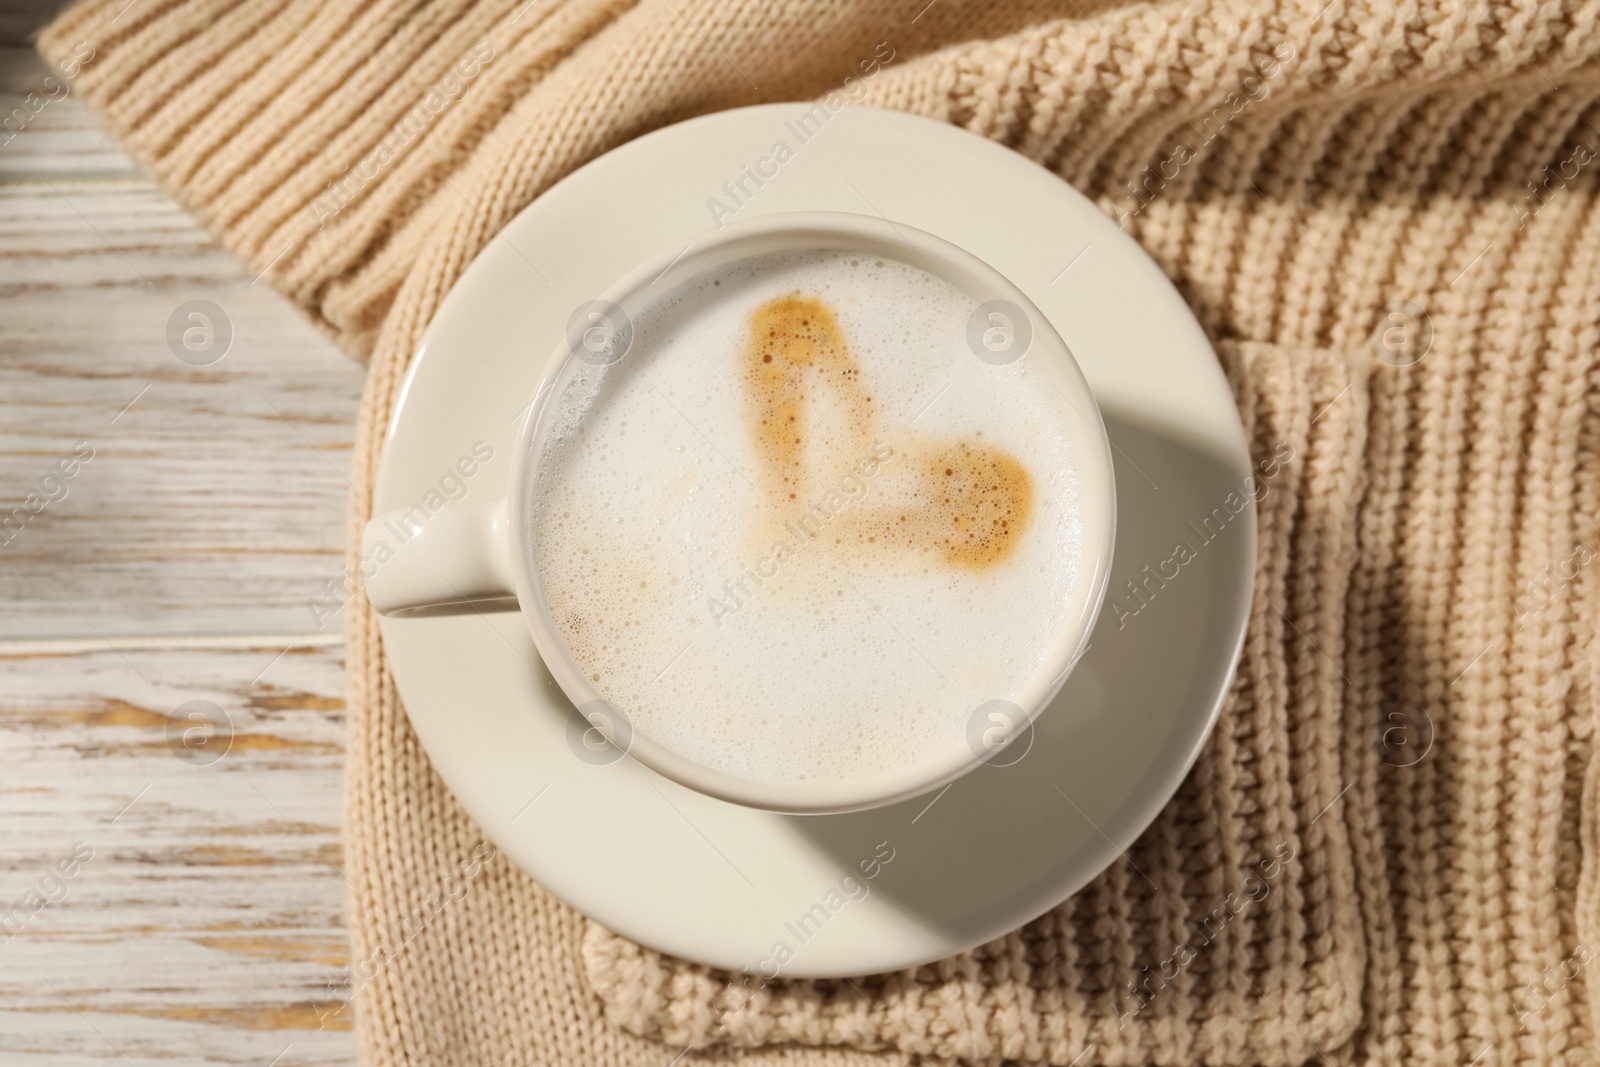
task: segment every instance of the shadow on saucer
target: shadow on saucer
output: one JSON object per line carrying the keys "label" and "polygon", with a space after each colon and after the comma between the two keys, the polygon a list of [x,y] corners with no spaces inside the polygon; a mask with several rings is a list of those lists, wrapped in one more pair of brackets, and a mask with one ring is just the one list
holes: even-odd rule
{"label": "shadow on saucer", "polygon": [[1105,422],[1114,447],[1118,518],[1112,580],[1088,650],[1057,697],[1037,718],[1031,748],[1018,760],[1009,747],[942,790],[888,807],[843,815],[785,817],[798,836],[837,862],[840,873],[862,877],[859,865],[889,847],[894,855],[866,885],[898,908],[906,919],[965,939],[986,940],[1014,929],[1019,913],[1035,918],[1075,892],[1118,857],[1165,806],[1208,734],[1238,652],[1250,606],[1256,493],[1272,490],[1269,483],[1245,483],[1217,446],[1103,404]]}

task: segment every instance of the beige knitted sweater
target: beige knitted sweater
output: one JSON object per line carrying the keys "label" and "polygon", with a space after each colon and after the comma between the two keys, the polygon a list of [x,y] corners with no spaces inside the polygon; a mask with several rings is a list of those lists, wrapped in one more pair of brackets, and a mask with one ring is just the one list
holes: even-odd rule
{"label": "beige knitted sweater", "polygon": [[[859,86],[858,102],[949,120],[1015,148],[1099,200],[1175,279],[1219,348],[1253,445],[1264,458],[1288,441],[1296,458],[1260,513],[1259,593],[1240,676],[1213,739],[1179,796],[1127,857],[1057,911],[978,951],[912,971],[839,982],[779,982],[748,999],[721,976],[644,950],[592,925],[492,853],[430,768],[400,707],[370,613],[351,611],[346,847],[354,976],[326,1011],[353,997],[363,1055],[372,1064],[686,1064],[744,1047],[751,1062],[860,1064],[951,1057],[1074,1064],[1504,1064],[1590,1061],[1597,917],[1595,775],[1590,766],[1600,471],[1600,201],[1599,197],[1600,0],[1025,0],[777,0],[84,0],[44,33],[40,46],[132,151],[255,272],[260,271],[370,370],[354,467],[353,530],[367,518],[376,457],[402,374],[442,297],[500,225],[571,169],[641,132],[712,109],[825,94],[885,41],[894,59]],[[1283,858],[1268,895],[1211,938],[1197,933],[1270,856]],[[397,941],[400,920],[470,869],[468,891],[414,937]]]}

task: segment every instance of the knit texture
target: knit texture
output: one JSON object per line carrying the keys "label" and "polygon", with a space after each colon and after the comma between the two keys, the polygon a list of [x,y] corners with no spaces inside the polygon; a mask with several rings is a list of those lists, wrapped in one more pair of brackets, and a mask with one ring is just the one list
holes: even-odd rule
{"label": "knit texture", "polygon": [[[368,514],[377,453],[408,362],[445,293],[502,224],[574,167],[642,132],[723,106],[825,95],[883,40],[896,54],[857,100],[960,124],[1046,165],[1118,218],[1179,285],[1220,352],[1258,462],[1290,455],[1257,512],[1262,544],[1246,655],[1216,731],[1179,795],[1127,856],[1059,909],[988,946],[932,966],[845,982],[780,981],[748,993],[721,974],[649,952],[586,921],[489,851],[421,753],[395,693],[374,619],[359,598],[350,606],[346,851],[353,960],[386,959],[353,984],[362,1055],[371,1064],[684,1064],[738,1053],[753,1063],[877,1064],[953,1057],[1065,1064],[1566,1063],[1592,1059],[1600,775],[1590,768],[1596,556],[1600,556],[1600,195],[1600,1],[1185,0],[979,3],[469,0],[85,0],[45,31],[39,46],[132,152],[237,255],[370,366],[352,478],[352,554]],[[397,924],[471,864],[471,890],[393,952]]]}

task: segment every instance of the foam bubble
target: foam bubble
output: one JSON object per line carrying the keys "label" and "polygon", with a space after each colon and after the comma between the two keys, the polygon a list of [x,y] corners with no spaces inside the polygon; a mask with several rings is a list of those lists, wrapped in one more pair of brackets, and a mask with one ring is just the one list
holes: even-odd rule
{"label": "foam bubble", "polygon": [[626,713],[635,731],[706,767],[764,782],[861,782],[963,746],[971,711],[991,700],[1016,700],[1046,670],[1065,631],[1082,551],[1083,503],[1059,396],[1024,360],[997,366],[974,357],[965,337],[976,302],[955,286],[908,263],[849,252],[823,251],[757,256],[699,275],[633,315],[633,348],[615,365],[578,367],[559,399],[530,497],[534,559],[557,630],[600,695]]}

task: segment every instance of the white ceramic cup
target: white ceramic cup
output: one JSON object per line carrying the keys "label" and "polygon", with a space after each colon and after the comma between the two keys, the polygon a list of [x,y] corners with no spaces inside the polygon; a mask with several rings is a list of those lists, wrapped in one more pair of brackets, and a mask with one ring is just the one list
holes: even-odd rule
{"label": "white ceramic cup", "polygon": [[[758,217],[700,234],[685,249],[640,266],[573,313],[538,386],[514,454],[509,497],[484,503],[462,500],[420,521],[414,509],[375,516],[365,529],[364,556],[396,529],[407,533],[403,547],[365,579],[365,594],[379,615],[410,616],[484,610],[487,605],[519,607],[548,671],[575,706],[607,742],[656,772],[709,796],[772,811],[815,815],[865,809],[905,800],[944,786],[1030,733],[1033,721],[1059,691],[1088,641],[1108,585],[1115,524],[1115,492],[1109,443],[1093,395],[1065,343],[1041,312],[1008,280],[977,257],[934,235],[880,218],[835,212],[797,212]],[[1069,617],[1077,621],[1060,634],[1047,659],[1014,702],[992,702],[975,711],[966,739],[922,762],[858,782],[780,783],[753,781],[695,763],[632,728],[626,713],[608,704],[573,658],[547,609],[528,528],[534,479],[549,427],[552,402],[582,363],[610,363],[627,355],[637,314],[674,286],[727,263],[777,251],[840,250],[896,259],[921,269],[932,268],[980,304],[968,332],[975,356],[998,365],[1024,358],[1063,395],[1063,429],[1074,448],[1084,509],[1081,556]]]}

